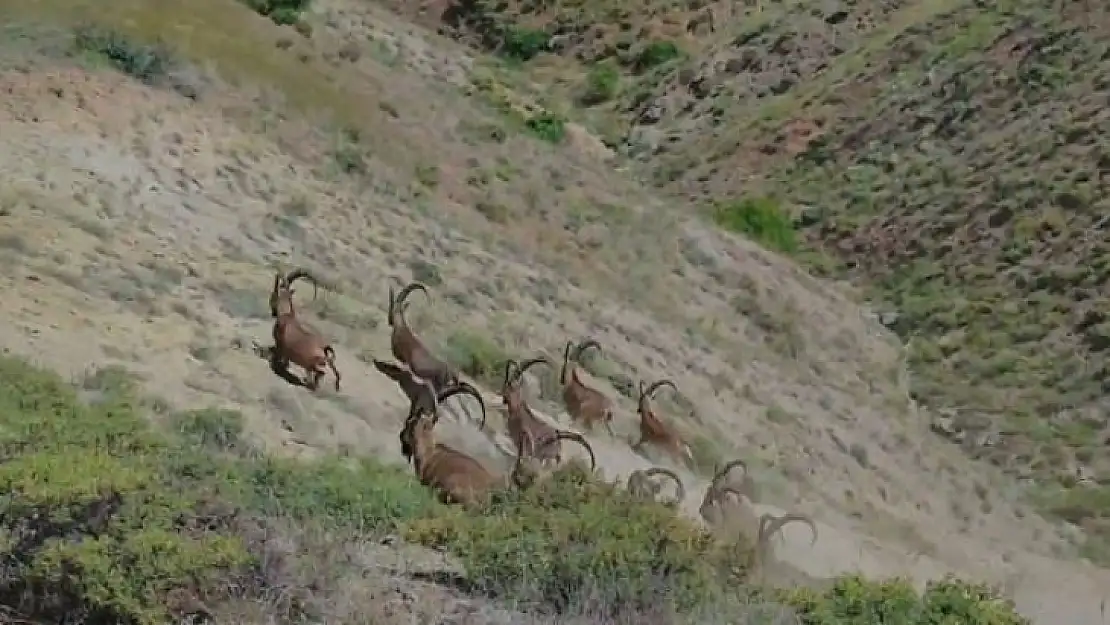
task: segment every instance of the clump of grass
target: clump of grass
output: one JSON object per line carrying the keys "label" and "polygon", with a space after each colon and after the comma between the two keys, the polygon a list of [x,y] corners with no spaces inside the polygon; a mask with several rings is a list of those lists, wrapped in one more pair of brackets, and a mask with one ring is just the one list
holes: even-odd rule
{"label": "clump of grass", "polygon": [[798,248],[797,234],[792,221],[775,199],[767,197],[758,197],[719,204],[713,208],[712,217],[717,225],[727,230],[745,235],[771,250],[787,253],[795,252]]}
{"label": "clump of grass", "polygon": [[681,51],[675,42],[668,41],[653,41],[644,47],[636,57],[635,65],[636,71],[644,71],[664,64],[681,57],[682,55]]}
{"label": "clump of grass", "polygon": [[171,72],[179,67],[178,59],[171,49],[161,41],[150,44],[137,41],[117,31],[93,25],[83,25],[74,30],[74,46],[79,53],[91,55],[103,59],[118,70],[143,82],[151,85],[158,84],[166,80]]}
{"label": "clump of grass", "polygon": [[503,31],[500,51],[503,56],[516,61],[525,62],[534,58],[546,49],[549,36],[542,30],[517,27],[509,27]]}
{"label": "clump of grass", "polygon": [[525,120],[525,126],[530,133],[542,140],[555,144],[561,143],[564,139],[566,134],[566,120],[562,117],[550,112],[541,112]]}
{"label": "clump of grass", "polygon": [[579,103],[584,106],[594,106],[609,101],[616,96],[620,88],[620,74],[616,66],[609,62],[603,62],[591,68],[586,77],[585,85],[582,93],[579,97]]}
{"label": "clump of grass", "polygon": [[479,512],[418,521],[409,525],[405,536],[414,541],[450,549],[461,558],[471,582],[481,590],[560,612],[566,612],[577,598],[588,595],[600,604],[625,609],[644,610],[661,605],[682,612],[725,598],[724,578],[742,579],[746,569],[747,544],[719,544],[712,536],[661,505],[639,501],[612,485],[597,481],[584,470],[573,466],[529,491],[509,493]]}
{"label": "clump of grass", "polygon": [[468,376],[488,384],[498,383],[509,356],[503,349],[486,336],[466,331],[459,331],[449,336],[444,346],[444,358]]}
{"label": "clump of grass", "polygon": [[749,547],[745,540],[721,541],[659,504],[640,501],[573,464],[530,490],[500,492],[481,512],[442,507],[407,471],[369,461],[328,457],[311,462],[269,457],[246,442],[241,414],[211,407],[172,415],[170,432],[155,431],[139,411],[132,379],[115,368],[87,376],[82,386],[102,393],[95,405],[80,402],[77,388],[18,359],[0,356],[0,480],[6,495],[0,499],[0,597],[4,617],[33,622],[167,623],[236,600],[280,610],[274,622],[362,623],[377,612],[373,595],[338,619],[327,615],[329,585],[366,583],[357,572],[344,579],[337,572],[351,560],[343,541],[319,541],[308,548],[278,550],[278,531],[303,538],[317,533],[360,536],[399,532],[409,540],[446,549],[463,563],[466,587],[506,598],[526,609],[590,615],[600,620],[674,614],[684,623],[704,612],[743,623],[758,606],[772,606],[777,613],[798,612],[804,622],[820,625],[957,622],[973,625],[1027,624],[987,587],[950,580],[932,584],[921,597],[903,582],[874,583],[853,576],[836,580],[828,590],[794,589],[771,591],[749,583]]}
{"label": "clump of grass", "polygon": [[303,14],[310,7],[310,0],[243,0],[247,5],[260,14],[266,16],[279,25],[287,25],[299,23]]}

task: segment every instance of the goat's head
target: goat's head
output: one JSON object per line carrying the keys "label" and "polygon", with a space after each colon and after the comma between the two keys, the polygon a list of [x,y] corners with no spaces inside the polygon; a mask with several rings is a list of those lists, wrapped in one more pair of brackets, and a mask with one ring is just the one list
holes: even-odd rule
{"label": "goat's head", "polygon": [[663,386],[668,386],[677,392],[677,386],[670,380],[664,378],[647,385],[641,380],[639,384],[638,412],[643,416],[647,413],[651,413],[649,401],[653,398],[656,391]]}
{"label": "goat's head", "polygon": [[[519,440],[517,446],[517,455],[511,475],[512,482],[519,488],[526,488],[532,485],[539,479],[541,471],[535,464],[535,458],[543,454],[534,453],[532,457],[526,458],[524,452],[527,447],[532,447],[523,440]],[[541,443],[540,447],[551,445],[564,440],[576,442],[586,450],[590,458],[590,465],[589,472],[593,473],[596,469],[596,455],[586,438],[579,433],[559,430],[552,438]],[[522,433],[522,438],[530,434]]]}
{"label": "goat's head", "polygon": [[627,490],[635,496],[647,499],[655,499],[662,486],[650,479],[657,475],[665,475],[674,481],[676,494],[672,504],[677,505],[685,499],[685,487],[679,476],[672,470],[662,467],[653,467],[646,469],[638,470],[630,474],[627,485]]}
{"label": "goat's head", "polygon": [[754,552],[758,562],[762,562],[768,554],[770,549],[770,541],[774,534],[780,531],[789,522],[800,522],[805,524],[811,529],[811,547],[815,544],[818,537],[818,530],[816,524],[809,516],[798,513],[787,513],[777,517],[769,513],[765,513],[759,519],[758,534]]}
{"label": "goat's head", "polygon": [[569,366],[572,361],[578,365],[582,356],[586,349],[591,347],[596,348],[600,353],[602,350],[600,344],[595,340],[587,338],[583,340],[576,346],[569,340],[565,346],[563,362],[560,372],[560,384],[566,385],[568,382],[568,370],[573,376],[573,371]]}
{"label": "goat's head", "polygon": [[438,420],[438,408],[440,403],[455,395],[462,394],[470,395],[478,401],[484,423],[486,416],[486,407],[479,391],[467,382],[460,382],[436,392],[434,385],[429,381],[412,376],[418,391],[411,401],[409,412],[400,435],[400,440],[403,454],[408,461],[412,461],[422,453],[430,442],[430,434]]}
{"label": "goat's head", "polygon": [[541,364],[551,366],[550,360],[545,357],[535,357],[518,364],[515,360],[510,359],[506,362],[501,394],[504,405],[511,407],[517,405],[521,400],[521,393],[523,381],[523,376],[531,367]]}
{"label": "goat's head", "polygon": [[313,299],[317,298],[319,282],[316,277],[305,268],[295,268],[283,277],[281,273],[276,271],[269,303],[273,317],[294,313],[293,300],[294,292],[293,283],[300,278],[304,278],[310,281],[314,286]]}
{"label": "goat's head", "polygon": [[725,479],[736,467],[742,468],[744,472],[743,476],[746,483],[748,476],[748,469],[746,463],[741,459],[734,459],[716,471],[709,484],[702,505],[715,505],[721,503],[726,494],[732,494],[738,497],[746,497],[751,498],[752,494],[743,488],[738,489]]}
{"label": "goat's head", "polygon": [[418,290],[427,295],[427,288],[422,284],[418,282],[412,282],[401,289],[401,291],[395,294],[393,287],[389,287],[389,303],[387,317],[388,323],[390,327],[403,327],[408,326],[403,315],[408,305],[407,297],[414,291]]}

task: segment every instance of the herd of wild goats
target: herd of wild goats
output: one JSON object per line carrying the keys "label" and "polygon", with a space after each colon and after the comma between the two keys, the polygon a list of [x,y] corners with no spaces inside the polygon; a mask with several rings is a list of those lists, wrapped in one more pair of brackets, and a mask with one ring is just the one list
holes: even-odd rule
{"label": "herd of wild goats", "polygon": [[[453,395],[466,394],[476,399],[483,413],[479,428],[485,433],[486,406],[477,388],[459,378],[459,370],[432,354],[404,320],[408,297],[417,289],[427,295],[426,286],[414,281],[396,293],[390,286],[387,318],[391,331],[391,351],[398,364],[373,359],[376,368],[397,383],[411,404],[399,436],[403,455],[411,463],[420,482],[433,489],[444,502],[478,507],[494,489],[529,487],[562,464],[562,440],[579,443],[590,455],[591,471],[596,468],[596,457],[589,443],[582,434],[556,428],[538,417],[530,408],[523,394],[523,374],[536,364],[553,365],[546,357],[506,362],[501,392],[509,436],[516,448],[515,463],[508,476],[497,475],[471,456],[434,440],[439,405]],[[298,267],[285,275],[276,273],[269,303],[274,320],[272,346],[262,350],[274,371],[288,379],[288,363],[295,363],[306,372],[302,384],[314,392],[329,368],[335,378],[335,389],[339,391],[341,376],[335,364],[335,351],[325,338],[298,318],[295,311],[293,282],[303,277],[313,283],[314,299],[319,282],[311,273]],[[762,552],[772,535],[792,520],[807,523],[816,542],[817,530],[813,521],[803,514],[756,515],[753,505],[755,485],[743,460],[733,460],[716,472],[705,494],[698,512],[711,527],[739,526]],[[614,403],[609,397],[581,381],[578,362],[587,348],[602,349],[596,341],[586,339],[577,345],[566,343],[560,377],[563,401],[570,418],[590,431],[600,422],[612,437]],[[640,381],[638,405],[640,441],[632,447],[635,452],[648,444],[692,465],[692,451],[675,430],[653,410],[649,401],[661,386],[676,387],[666,378],[647,385]],[[636,497],[655,500],[663,488],[656,476],[667,476],[676,483],[676,497],[664,504],[676,509],[686,493],[679,475],[668,468],[656,467],[632,472],[627,481],[627,492]],[[745,470],[739,483],[724,479],[737,467]]]}

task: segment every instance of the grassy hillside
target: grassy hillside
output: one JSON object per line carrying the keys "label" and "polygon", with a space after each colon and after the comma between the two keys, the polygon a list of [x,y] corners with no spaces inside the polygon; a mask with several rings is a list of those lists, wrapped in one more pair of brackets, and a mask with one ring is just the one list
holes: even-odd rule
{"label": "grassy hillside", "polygon": [[[536,33],[500,30],[509,45],[466,47],[423,28],[438,7],[416,16],[360,0],[316,0],[303,13],[294,5],[217,0],[168,5],[132,0],[105,5],[85,0],[0,1],[0,143],[0,320],[0,349],[79,380],[93,362],[127,370],[140,400],[118,437],[97,435],[102,408],[73,428],[110,450],[76,469],[81,476],[108,470],[111,491],[78,483],[79,503],[91,505],[91,534],[113,513],[128,530],[149,518],[166,548],[182,557],[141,569],[160,582],[115,584],[125,567],[99,559],[96,589],[67,595],[61,608],[26,603],[46,619],[86,600],[151,621],[169,596],[254,610],[295,585],[320,598],[321,621],[357,620],[362,592],[396,599],[379,619],[436,618],[477,603],[511,621],[523,612],[576,614],[573,602],[623,606],[637,616],[658,610],[642,598],[663,580],[676,591],[663,608],[732,614],[751,606],[716,583],[728,579],[749,589],[742,546],[713,542],[686,520],[626,506],[604,486],[540,492],[506,500],[479,519],[430,506],[402,471],[396,433],[406,408],[402,392],[369,363],[389,353],[385,313],[388,288],[415,279],[428,284],[431,296],[413,298],[409,318],[423,338],[488,393],[507,359],[543,353],[559,358],[566,341],[591,336],[605,346],[603,356],[586,362],[587,380],[615,400],[614,435],[590,433],[602,476],[613,481],[668,459],[634,451],[637,383],[671,377],[679,391],[662,393],[656,406],[694,448],[695,463],[679,470],[689,489],[679,518],[695,518],[708,473],[723,460],[742,456],[752,468],[760,511],[799,510],[816,518],[822,534],[813,545],[802,527],[791,527],[775,545],[789,578],[822,581],[791,596],[758,594],[759,602],[811,610],[813,622],[847,623],[833,596],[917,611],[962,598],[962,587],[938,586],[923,604],[902,586],[861,585],[842,575],[905,576],[919,589],[949,572],[999,585],[1037,622],[1098,623],[1107,572],[1073,558],[1077,547],[1098,544],[1034,515],[1005,476],[929,435],[929,415],[907,396],[906,349],[838,285],[814,278],[795,263],[821,256],[801,240],[785,202],[755,185],[704,206],[674,199],[636,180],[606,142],[620,150],[633,101],[667,87],[671,73],[696,66],[739,37],[740,24],[790,24],[786,4],[744,22],[726,19],[694,38],[660,26],[700,7],[632,13],[638,44],[583,67],[581,29],[563,55],[531,54]],[[300,285],[297,311],[334,344],[344,384],[311,393],[284,383],[248,347],[271,334],[266,298],[275,268],[309,267],[324,283],[317,299]],[[268,582],[256,567],[255,521],[272,536],[340,537],[343,547],[305,546],[328,557],[281,572],[309,580]],[[505,466],[504,418],[491,410],[491,433],[478,432],[454,403],[436,433],[495,469]],[[570,428],[553,372],[537,369],[527,392],[543,416]],[[70,469],[20,439],[9,463],[22,476]],[[213,498],[247,516],[246,531],[221,512],[205,513],[204,530],[179,532]],[[34,552],[29,584],[60,582],[57,556]],[[191,419],[212,423],[221,446],[198,457]],[[112,533],[104,552],[138,558],[130,533]],[[415,587],[380,569],[390,562],[427,573]],[[601,20],[607,8],[565,5],[543,8]],[[536,535],[552,496],[561,501],[552,533]],[[115,455],[117,443],[150,436],[148,452]],[[481,604],[474,586],[530,605]],[[382,583],[313,577],[321,571],[363,577],[372,567]],[[606,534],[607,549],[584,554],[569,547]],[[679,141],[674,133],[643,154],[662,159]],[[605,520],[642,514],[632,536]],[[584,587],[584,570],[606,584],[618,576],[633,586]],[[81,442],[62,433],[66,457],[81,458]],[[673,108],[648,106],[660,131]],[[219,406],[227,412],[181,415],[197,406]],[[644,542],[671,530],[680,544]],[[46,504],[29,485],[25,508]],[[457,557],[447,576],[438,551]],[[725,229],[751,234],[774,253]],[[163,502],[158,488],[183,496]],[[389,492],[362,491],[369,480]]]}
{"label": "grassy hillside", "polygon": [[[159,402],[140,399],[127,372],[111,368],[92,371],[75,388],[23,361],[3,356],[0,361],[0,477],[6,494],[0,505],[0,600],[0,615],[8,622],[165,623],[167,618],[191,616],[228,622],[402,623],[422,614],[437,619],[477,610],[486,622],[542,622],[546,618],[588,618],[592,622],[668,622],[680,618],[756,620],[793,606],[812,624],[857,623],[848,614],[874,610],[917,624],[953,610],[968,623],[996,625],[1024,622],[983,590],[953,581],[935,585],[922,599],[901,583],[874,584],[846,577],[827,591],[777,591],[744,585],[746,544],[722,544],[657,504],[640,504],[574,470],[535,490],[505,497],[480,514],[467,514],[441,507],[406,472],[365,459],[329,457],[305,464],[264,455],[245,436],[241,414],[212,408],[155,416],[162,428],[155,430],[144,414]],[[398,535],[451,551],[458,563],[430,569],[433,553],[392,568],[384,563]],[[434,581],[456,588],[436,605],[435,594],[420,590]],[[417,605],[405,605],[404,594],[417,597]]]}
{"label": "grassy hillside", "polygon": [[[606,98],[575,101],[571,89],[536,90],[606,132],[614,148],[645,163],[647,176],[677,197],[696,197],[707,217],[799,258],[820,275],[848,278],[859,284],[889,327],[910,343],[915,397],[944,415],[936,429],[968,451],[1034,483],[1049,509],[1092,532],[1110,533],[1108,436],[1104,397],[1107,386],[1107,277],[1105,116],[1107,39],[1110,18],[1105,7],[1091,3],[1004,2],[993,5],[956,0],[944,2],[856,2],[842,9],[807,1],[731,8],[722,3],[465,3],[468,33],[502,32],[501,40],[469,36],[506,57],[515,56],[512,33],[543,31],[544,51],[515,72],[540,85],[569,85],[567,76],[580,76],[575,89],[604,90]],[[457,31],[455,5],[442,16]],[[699,16],[709,12],[716,18],[712,32]],[[660,42],[677,53],[654,56]]]}

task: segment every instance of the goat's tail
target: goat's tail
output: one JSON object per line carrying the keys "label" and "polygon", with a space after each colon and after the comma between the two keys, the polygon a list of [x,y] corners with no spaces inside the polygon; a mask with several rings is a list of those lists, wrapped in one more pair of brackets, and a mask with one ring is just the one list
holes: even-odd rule
{"label": "goat's tail", "polygon": [[338,393],[340,389],[340,384],[341,376],[336,365],[336,354],[334,349],[329,344],[323,348],[324,355],[327,359],[327,363],[335,378],[335,389]]}

